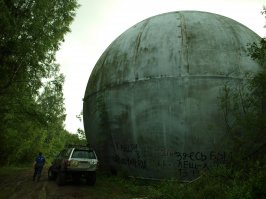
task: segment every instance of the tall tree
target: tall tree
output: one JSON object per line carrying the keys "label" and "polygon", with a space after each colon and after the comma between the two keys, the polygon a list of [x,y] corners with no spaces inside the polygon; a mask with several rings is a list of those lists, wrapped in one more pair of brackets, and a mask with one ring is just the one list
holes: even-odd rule
{"label": "tall tree", "polygon": [[[224,88],[224,94],[221,98],[221,106],[224,112],[227,127],[227,131],[230,136],[232,142],[232,146],[235,147],[235,151],[239,152],[238,157],[242,158],[255,158],[258,156],[263,156],[266,151],[266,38],[262,38],[260,43],[248,44],[248,50],[249,54],[253,60],[257,61],[260,67],[256,74],[248,74],[246,80],[241,82],[238,87],[227,85]],[[262,14],[266,15],[266,8],[264,7]]]}
{"label": "tall tree", "polygon": [[65,132],[63,123],[65,118],[65,114],[62,90],[64,79],[55,60],[55,54],[64,40],[64,35],[71,30],[69,27],[74,18],[76,9],[78,8],[77,0],[0,0],[0,105],[0,163],[13,162],[23,157],[34,148],[36,151],[45,148],[45,144],[51,142],[58,137],[60,133],[64,134]]}

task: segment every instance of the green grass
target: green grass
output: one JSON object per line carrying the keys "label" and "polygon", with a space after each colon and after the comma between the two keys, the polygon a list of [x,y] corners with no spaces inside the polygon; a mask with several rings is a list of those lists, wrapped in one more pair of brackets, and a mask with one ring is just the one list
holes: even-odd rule
{"label": "green grass", "polygon": [[112,188],[119,188],[125,194],[127,194],[132,197],[144,197],[148,199],[184,199],[182,198],[191,199],[225,199],[223,198],[232,199],[260,199],[266,198],[266,167],[264,164],[252,162],[252,163],[240,166],[230,166],[222,165],[205,173],[197,180],[191,183],[183,183],[176,181],[162,181],[157,183],[145,181],[141,181],[134,179],[130,179],[117,176],[107,176],[103,175],[104,181],[108,181],[112,182],[113,186]]}
{"label": "green grass", "polygon": [[30,170],[28,169],[32,167],[28,166],[25,166],[25,165],[23,166],[8,166],[0,167],[0,176],[9,175],[15,175],[24,171]]}
{"label": "green grass", "polygon": [[[266,166],[261,163],[252,163],[239,166],[228,166],[222,165],[205,173],[197,180],[191,183],[183,183],[176,181],[166,181],[154,182],[129,178],[121,176],[114,176],[106,174],[102,172],[98,172],[96,185],[90,189],[84,188],[84,190],[91,194],[92,198],[104,198],[121,199],[134,198],[157,199],[180,199],[184,198],[189,199],[237,199],[239,198],[244,199],[261,199],[266,198]],[[0,178],[4,179],[6,175],[9,176],[18,174],[25,171],[29,171],[30,167],[0,167]],[[0,198],[4,198],[5,195],[0,194]],[[9,191],[7,187],[3,193]]]}

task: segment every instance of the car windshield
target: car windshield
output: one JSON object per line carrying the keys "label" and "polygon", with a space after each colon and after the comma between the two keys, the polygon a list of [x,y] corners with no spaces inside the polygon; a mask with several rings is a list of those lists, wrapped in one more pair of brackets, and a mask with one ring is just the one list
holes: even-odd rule
{"label": "car windshield", "polygon": [[96,159],[95,154],[94,155],[93,151],[85,150],[80,150],[76,149],[76,151],[75,149],[72,155],[72,158],[81,158],[92,159]]}

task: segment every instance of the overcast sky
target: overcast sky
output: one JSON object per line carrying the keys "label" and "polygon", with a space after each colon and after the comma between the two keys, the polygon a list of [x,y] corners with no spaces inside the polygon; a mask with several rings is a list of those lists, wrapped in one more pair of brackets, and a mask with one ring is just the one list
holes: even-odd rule
{"label": "overcast sky", "polygon": [[266,36],[266,31],[263,27],[265,23],[265,19],[261,12],[264,4],[266,6],[266,0],[79,0],[80,7],[77,11],[75,19],[71,26],[71,32],[66,35],[65,40],[57,54],[57,60],[61,66],[61,70],[65,77],[64,93],[66,110],[67,116],[65,124],[68,131],[75,133],[79,127],[83,130],[83,123],[79,121],[76,117],[82,110],[84,93],[91,72],[98,59],[112,41],[126,30],[137,23],[149,17],[163,13],[174,11],[187,10],[194,10],[211,12],[231,18],[245,25],[262,37]]}

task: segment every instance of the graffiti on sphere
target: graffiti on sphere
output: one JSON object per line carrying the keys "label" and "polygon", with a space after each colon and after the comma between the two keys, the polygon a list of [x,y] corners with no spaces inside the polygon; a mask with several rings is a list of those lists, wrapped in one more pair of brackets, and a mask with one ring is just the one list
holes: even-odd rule
{"label": "graffiti on sphere", "polygon": [[175,150],[171,150],[166,148],[159,148],[157,149],[152,146],[141,147],[137,144],[115,143],[115,152],[112,157],[112,159],[116,164],[145,170],[148,169],[168,169],[175,170],[178,177],[185,178],[188,176],[198,176],[201,170],[207,170],[211,167],[221,164],[225,163],[231,159],[231,153],[229,153],[218,151],[203,152],[199,151],[185,152],[180,152]]}

